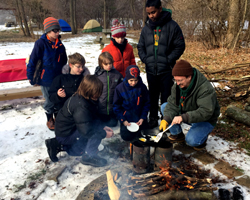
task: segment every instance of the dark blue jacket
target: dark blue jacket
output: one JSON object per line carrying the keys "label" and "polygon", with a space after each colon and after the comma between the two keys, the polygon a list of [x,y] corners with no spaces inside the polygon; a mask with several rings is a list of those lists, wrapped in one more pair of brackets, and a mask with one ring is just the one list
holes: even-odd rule
{"label": "dark blue jacket", "polygon": [[149,93],[146,86],[143,83],[140,77],[139,76],[139,80],[137,84],[133,87],[130,86],[126,78],[125,77],[122,83],[121,83],[116,87],[114,96],[113,101],[113,108],[114,112],[119,120],[122,122],[126,121],[131,122],[137,122],[141,119],[142,119],[146,120],[150,106]]}
{"label": "dark blue jacket", "polygon": [[35,43],[34,47],[30,56],[29,63],[27,66],[27,78],[32,81],[31,82],[32,85],[35,84],[32,80],[33,80],[38,60],[42,60],[42,66],[41,79],[38,83],[38,85],[46,86],[50,86],[54,78],[58,75],[62,74],[62,68],[67,62],[67,57],[65,48],[59,38],[56,46],[55,48],[55,43],[52,42],[48,39],[47,38],[46,34],[43,34],[40,39],[38,39]]}

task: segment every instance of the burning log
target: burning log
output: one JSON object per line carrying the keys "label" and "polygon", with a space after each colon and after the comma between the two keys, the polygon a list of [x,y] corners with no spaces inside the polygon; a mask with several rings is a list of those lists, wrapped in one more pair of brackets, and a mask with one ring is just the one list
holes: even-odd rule
{"label": "burning log", "polygon": [[117,187],[114,182],[113,177],[110,170],[106,172],[107,179],[108,185],[108,192],[110,199],[115,200],[119,200],[120,196],[120,193]]}

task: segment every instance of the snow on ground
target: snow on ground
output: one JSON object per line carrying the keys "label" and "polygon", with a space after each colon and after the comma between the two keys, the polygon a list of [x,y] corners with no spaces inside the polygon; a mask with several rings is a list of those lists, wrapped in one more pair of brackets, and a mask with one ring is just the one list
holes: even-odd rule
{"label": "snow on ground", "polygon": [[[82,165],[77,157],[70,157],[64,153],[60,153],[59,157],[60,159],[59,163],[45,163],[48,158],[46,148],[44,144],[45,139],[54,137],[54,132],[48,130],[45,124],[46,118],[42,105],[44,101],[42,97],[37,98],[26,98],[0,102],[0,177],[0,195],[1,199],[8,199],[12,198],[29,199],[48,200],[52,199],[56,200],[63,199],[72,200],[76,198],[86,185],[96,178],[103,174],[112,167],[120,166],[127,164],[119,160],[115,160],[107,155],[103,157],[108,160],[109,165],[102,168],[98,168]],[[237,150],[234,143],[228,142],[214,136],[209,136],[207,144],[207,151],[217,158],[222,158],[231,164],[243,169],[246,175],[250,176],[250,157],[244,152]],[[93,74],[98,62],[98,57],[101,52],[101,45],[94,43],[95,36],[85,34],[81,37],[63,40],[68,55],[77,52],[81,53],[86,58],[86,65]],[[34,43],[23,43],[0,43],[0,49],[1,59],[6,59],[25,58],[31,53]],[[36,182],[34,189],[30,189],[31,185],[15,193],[15,191],[35,176],[41,175],[45,170],[54,168],[59,165],[67,165],[67,168],[59,178],[59,183],[49,180],[44,180],[39,183]],[[0,89],[31,87],[27,80],[8,83],[0,83]],[[205,169],[210,169],[215,175],[219,175],[223,178],[226,178],[212,167],[214,165],[207,165]],[[220,184],[225,188],[231,189],[236,184],[233,180],[226,184]],[[250,195],[247,188],[243,187],[246,200],[250,199]],[[119,139],[119,130],[118,126],[114,128],[115,134],[115,139]],[[143,72],[141,76],[146,85],[146,76]],[[109,140],[105,138],[102,143],[105,146]],[[130,44],[137,42],[129,39]],[[227,151],[230,148],[234,150]],[[196,159],[195,162],[199,163]]]}

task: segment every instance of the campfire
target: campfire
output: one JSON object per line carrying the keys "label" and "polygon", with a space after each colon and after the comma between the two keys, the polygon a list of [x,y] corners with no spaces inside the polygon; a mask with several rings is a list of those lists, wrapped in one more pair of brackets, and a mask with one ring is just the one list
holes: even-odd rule
{"label": "campfire", "polygon": [[[209,178],[209,171],[202,170],[197,167],[189,165],[182,165],[182,167],[177,167],[171,166],[167,160],[162,165],[160,170],[149,173],[133,175],[128,175],[124,176],[119,172],[113,172],[109,171],[106,173],[107,177],[107,185],[108,189],[106,188],[107,194],[103,190],[101,193],[107,198],[100,197],[100,193],[94,195],[99,196],[101,200],[108,199],[114,200],[131,199],[197,199],[206,199],[210,200],[216,198],[212,191],[218,190],[218,188],[211,185],[217,180]],[[119,180],[122,176],[126,177],[126,180],[123,179],[123,181]]]}

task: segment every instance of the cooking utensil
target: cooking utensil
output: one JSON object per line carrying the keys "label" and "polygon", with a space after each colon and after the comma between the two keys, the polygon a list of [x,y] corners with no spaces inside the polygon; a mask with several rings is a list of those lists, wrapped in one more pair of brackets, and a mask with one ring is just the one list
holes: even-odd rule
{"label": "cooking utensil", "polygon": [[163,131],[157,134],[156,138],[154,138],[154,142],[158,143],[162,137],[163,136],[163,132],[164,133],[172,127],[174,125],[169,125],[171,126],[167,126],[169,127],[167,128]]}

